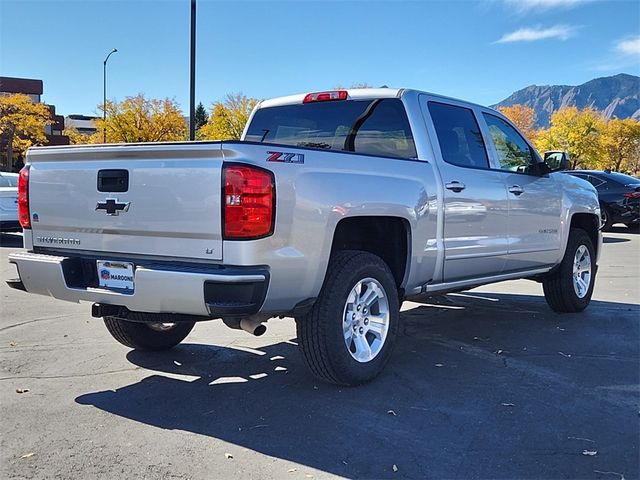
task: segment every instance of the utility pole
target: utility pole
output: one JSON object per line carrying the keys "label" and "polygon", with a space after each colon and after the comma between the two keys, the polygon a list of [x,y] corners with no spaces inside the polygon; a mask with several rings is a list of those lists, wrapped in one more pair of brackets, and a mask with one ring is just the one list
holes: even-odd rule
{"label": "utility pole", "polygon": [[191,19],[190,42],[190,105],[189,128],[189,138],[191,141],[195,140],[195,74],[196,52],[196,0],[191,0]]}

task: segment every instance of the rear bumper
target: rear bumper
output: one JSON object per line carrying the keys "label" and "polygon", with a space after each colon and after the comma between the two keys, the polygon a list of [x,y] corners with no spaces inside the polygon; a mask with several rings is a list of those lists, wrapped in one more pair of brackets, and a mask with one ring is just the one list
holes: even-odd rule
{"label": "rear bumper", "polygon": [[7,220],[4,221],[0,221],[0,231],[5,232],[17,232],[22,231],[22,228],[18,220],[5,221]]}
{"label": "rear bumper", "polygon": [[[84,301],[125,307],[131,311],[155,313],[174,313],[211,318],[235,315],[249,315],[258,312],[264,301],[269,283],[269,271],[267,267],[232,267],[216,265],[191,264],[164,262],[143,262],[124,258],[112,259],[130,261],[135,264],[135,288],[133,294],[128,294],[97,287],[96,257],[69,257],[22,252],[9,255],[9,261],[17,266],[19,279],[8,282],[9,286],[32,293],[50,296],[62,300],[76,302]],[[111,259],[100,257],[103,261]]]}

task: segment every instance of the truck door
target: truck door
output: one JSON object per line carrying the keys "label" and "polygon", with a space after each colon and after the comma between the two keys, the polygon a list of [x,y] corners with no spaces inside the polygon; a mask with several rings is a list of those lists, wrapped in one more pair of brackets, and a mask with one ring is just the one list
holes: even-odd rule
{"label": "truck door", "polygon": [[509,219],[509,238],[508,257],[504,272],[514,272],[548,266],[559,261],[561,237],[562,189],[552,174],[541,175],[535,166],[540,160],[533,149],[516,129],[503,118],[484,111],[482,116],[489,132],[491,151],[495,158],[496,164],[508,193]]}
{"label": "truck door", "polygon": [[444,221],[444,264],[443,281],[448,282],[500,274],[506,262],[508,238],[508,217],[507,194],[501,172],[491,170],[485,142],[474,111],[465,104],[445,103],[438,100],[428,100],[427,107],[432,124],[427,120],[428,131],[435,132],[434,151],[443,185]]}

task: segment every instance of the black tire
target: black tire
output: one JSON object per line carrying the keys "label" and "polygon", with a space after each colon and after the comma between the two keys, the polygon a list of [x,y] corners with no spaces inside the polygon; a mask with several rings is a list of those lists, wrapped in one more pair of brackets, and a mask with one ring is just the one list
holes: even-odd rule
{"label": "black tire", "polygon": [[[570,232],[566,250],[562,262],[555,271],[543,280],[543,289],[546,301],[553,311],[561,313],[573,313],[583,311],[590,302],[595,283],[596,269],[596,257],[592,241],[584,229],[572,228]],[[585,246],[588,251],[591,261],[591,278],[586,293],[582,298],[578,296],[574,287],[573,273],[574,259],[578,250],[581,246]]]}
{"label": "black tire", "polygon": [[613,219],[611,215],[611,213],[608,208],[602,205],[601,206],[601,230],[604,231],[609,231],[613,225]]}
{"label": "black tire", "polygon": [[[393,276],[387,264],[379,257],[367,252],[346,250],[335,253],[330,260],[324,283],[319,296],[313,307],[306,315],[296,318],[299,345],[306,363],[313,374],[321,380],[340,385],[353,386],[370,381],[380,373],[388,361],[398,331],[399,317],[399,304],[397,287]],[[383,289],[388,305],[388,326],[386,336],[379,351],[371,360],[360,362],[353,357],[346,344],[343,329],[343,317],[349,295],[354,287],[363,279],[374,279]]]}
{"label": "black tire", "polygon": [[[104,322],[107,329],[114,339],[123,345],[138,350],[156,351],[169,349],[179,344],[190,333],[194,326],[194,322],[181,322],[173,323],[171,327],[166,329],[162,329],[158,327],[159,323],[154,324],[148,323],[130,321],[115,317],[104,317]],[[171,317],[167,316],[166,322],[171,324]]]}

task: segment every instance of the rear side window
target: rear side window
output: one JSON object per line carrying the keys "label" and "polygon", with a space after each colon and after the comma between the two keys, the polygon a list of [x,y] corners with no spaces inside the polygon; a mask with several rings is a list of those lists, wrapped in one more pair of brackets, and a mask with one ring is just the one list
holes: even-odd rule
{"label": "rear side window", "polygon": [[445,162],[463,167],[484,168],[489,168],[488,158],[481,132],[472,110],[466,108],[429,101],[428,106],[435,128],[443,158]]}
{"label": "rear side window", "polygon": [[497,152],[501,170],[505,170],[522,173],[528,173],[535,162],[532,150],[520,134],[509,124],[502,119],[493,115],[487,114],[483,114],[488,126],[489,131]]}
{"label": "rear side window", "polygon": [[596,188],[604,183],[604,182],[592,176],[584,174],[574,173],[572,171],[571,175],[573,176],[589,182],[590,183]]}
{"label": "rear side window", "polygon": [[597,177],[590,175],[587,178],[590,183],[596,188],[604,186],[606,183],[605,181]]}
{"label": "rear side window", "polygon": [[403,104],[399,99],[376,99],[374,100],[349,100],[290,105],[259,109],[255,114],[248,128],[245,140],[249,141],[273,143],[301,147],[353,152],[365,154],[413,159],[417,157],[412,134]]}

